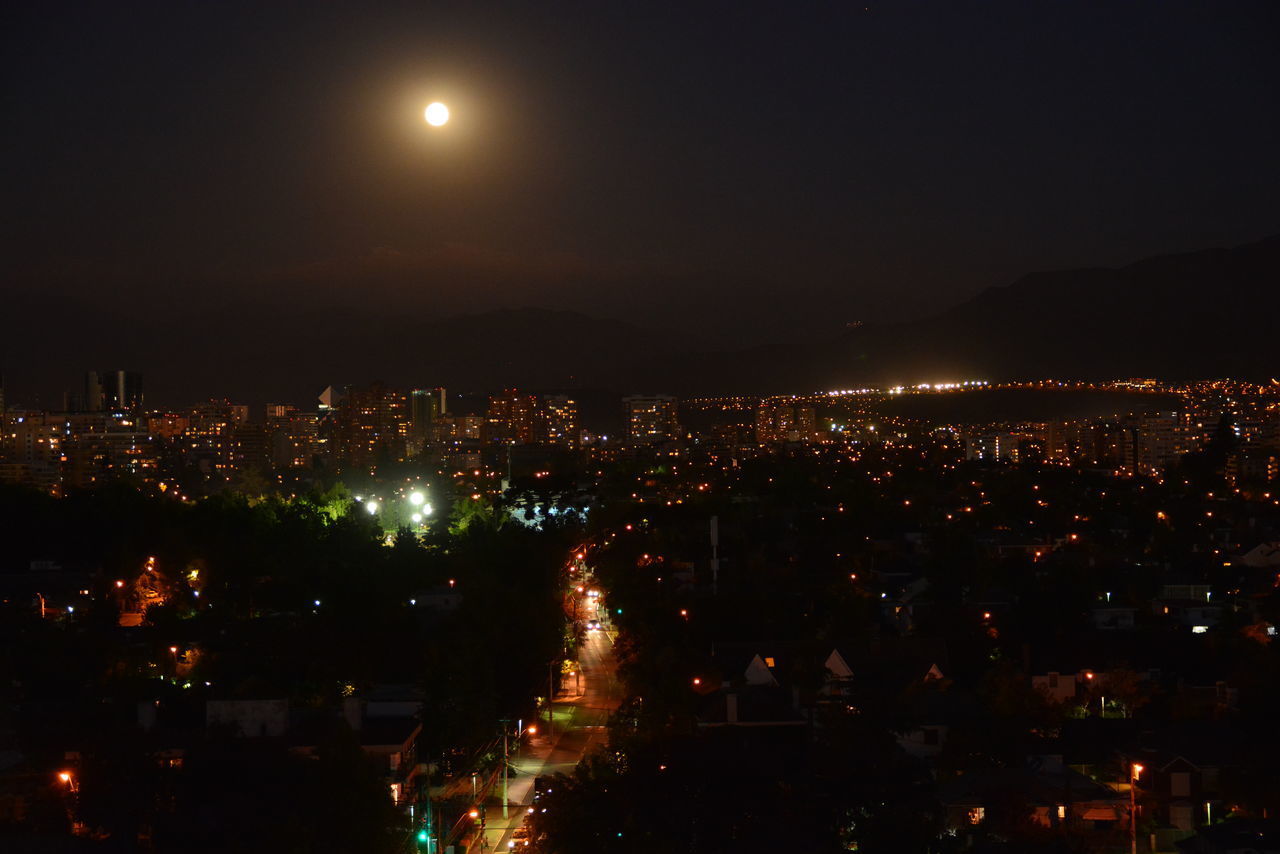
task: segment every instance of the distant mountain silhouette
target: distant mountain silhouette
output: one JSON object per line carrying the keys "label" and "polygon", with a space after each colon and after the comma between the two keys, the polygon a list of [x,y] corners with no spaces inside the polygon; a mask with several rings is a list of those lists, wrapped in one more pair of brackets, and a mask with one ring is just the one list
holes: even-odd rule
{"label": "distant mountain silhouette", "polygon": [[1172,379],[1223,376],[1262,379],[1280,375],[1280,350],[1274,333],[1280,313],[1280,237],[1242,246],[1150,258],[1119,269],[1085,269],[1030,274],[1005,287],[994,287],[929,319],[891,324],[866,324],[826,340],[789,333],[785,316],[766,345],[714,351],[697,332],[660,332],[572,311],[526,308],[489,311],[446,318],[428,317],[382,293],[340,310],[322,302],[323,295],[267,294],[253,303],[191,302],[207,289],[188,289],[162,319],[131,310],[131,302],[106,292],[100,305],[76,304],[51,292],[12,295],[0,333],[11,404],[59,406],[59,389],[77,389],[86,369],[125,368],[143,371],[149,403],[181,406],[215,394],[254,404],[273,401],[313,404],[314,394],[329,384],[366,383],[376,378],[401,388],[440,384],[455,390],[483,391],[506,388],[693,393],[786,392],[965,379],[1094,378],[1153,376]]}
{"label": "distant mountain silhouette", "polygon": [[932,318],[904,323],[860,326],[832,340],[777,342],[741,352],[667,362],[656,374],[668,374],[678,389],[790,391],[980,378],[989,380],[1043,378],[1099,379],[1135,376],[1187,379],[1221,376],[1262,379],[1280,375],[1280,349],[1275,338],[1280,313],[1280,236],[1231,249],[1216,249],[1150,258],[1119,269],[1085,269],[1028,274],[1007,287],[994,287]]}

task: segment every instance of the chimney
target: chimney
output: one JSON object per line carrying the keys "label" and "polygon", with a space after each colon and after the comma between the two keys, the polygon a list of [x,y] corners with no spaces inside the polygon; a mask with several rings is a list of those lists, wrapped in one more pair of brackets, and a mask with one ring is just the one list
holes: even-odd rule
{"label": "chimney", "polygon": [[738,695],[735,693],[729,693],[725,695],[726,705],[726,721],[730,724],[734,724],[738,722]]}

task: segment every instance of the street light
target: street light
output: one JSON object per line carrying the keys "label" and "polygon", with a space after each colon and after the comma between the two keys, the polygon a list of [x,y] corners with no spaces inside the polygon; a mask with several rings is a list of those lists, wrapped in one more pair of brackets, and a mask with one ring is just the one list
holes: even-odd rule
{"label": "street light", "polygon": [[408,496],[409,502],[415,506],[419,506],[423,504],[425,500],[425,497],[423,493],[419,491],[415,491]]}
{"label": "street light", "polygon": [[1136,837],[1136,785],[1144,769],[1144,765],[1137,763],[1133,763],[1131,767],[1130,792],[1130,820],[1131,854],[1136,854],[1137,850]]}

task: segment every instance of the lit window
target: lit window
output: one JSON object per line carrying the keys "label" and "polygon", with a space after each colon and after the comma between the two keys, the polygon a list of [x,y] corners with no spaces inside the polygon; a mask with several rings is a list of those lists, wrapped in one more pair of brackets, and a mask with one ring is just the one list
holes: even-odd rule
{"label": "lit window", "polygon": [[968,812],[968,818],[970,823],[974,825],[980,824],[985,819],[985,808],[981,806],[971,808]]}

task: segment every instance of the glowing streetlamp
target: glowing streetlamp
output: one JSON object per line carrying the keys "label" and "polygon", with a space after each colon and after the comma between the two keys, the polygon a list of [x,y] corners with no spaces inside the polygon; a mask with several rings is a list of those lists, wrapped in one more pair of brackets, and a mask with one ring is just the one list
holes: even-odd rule
{"label": "glowing streetlamp", "polygon": [[423,493],[419,491],[415,491],[408,496],[408,499],[413,506],[421,506],[425,501],[425,497]]}
{"label": "glowing streetlamp", "polygon": [[1130,771],[1130,820],[1131,854],[1136,854],[1137,850],[1136,837],[1136,786],[1144,769],[1144,765],[1137,763],[1132,763]]}

